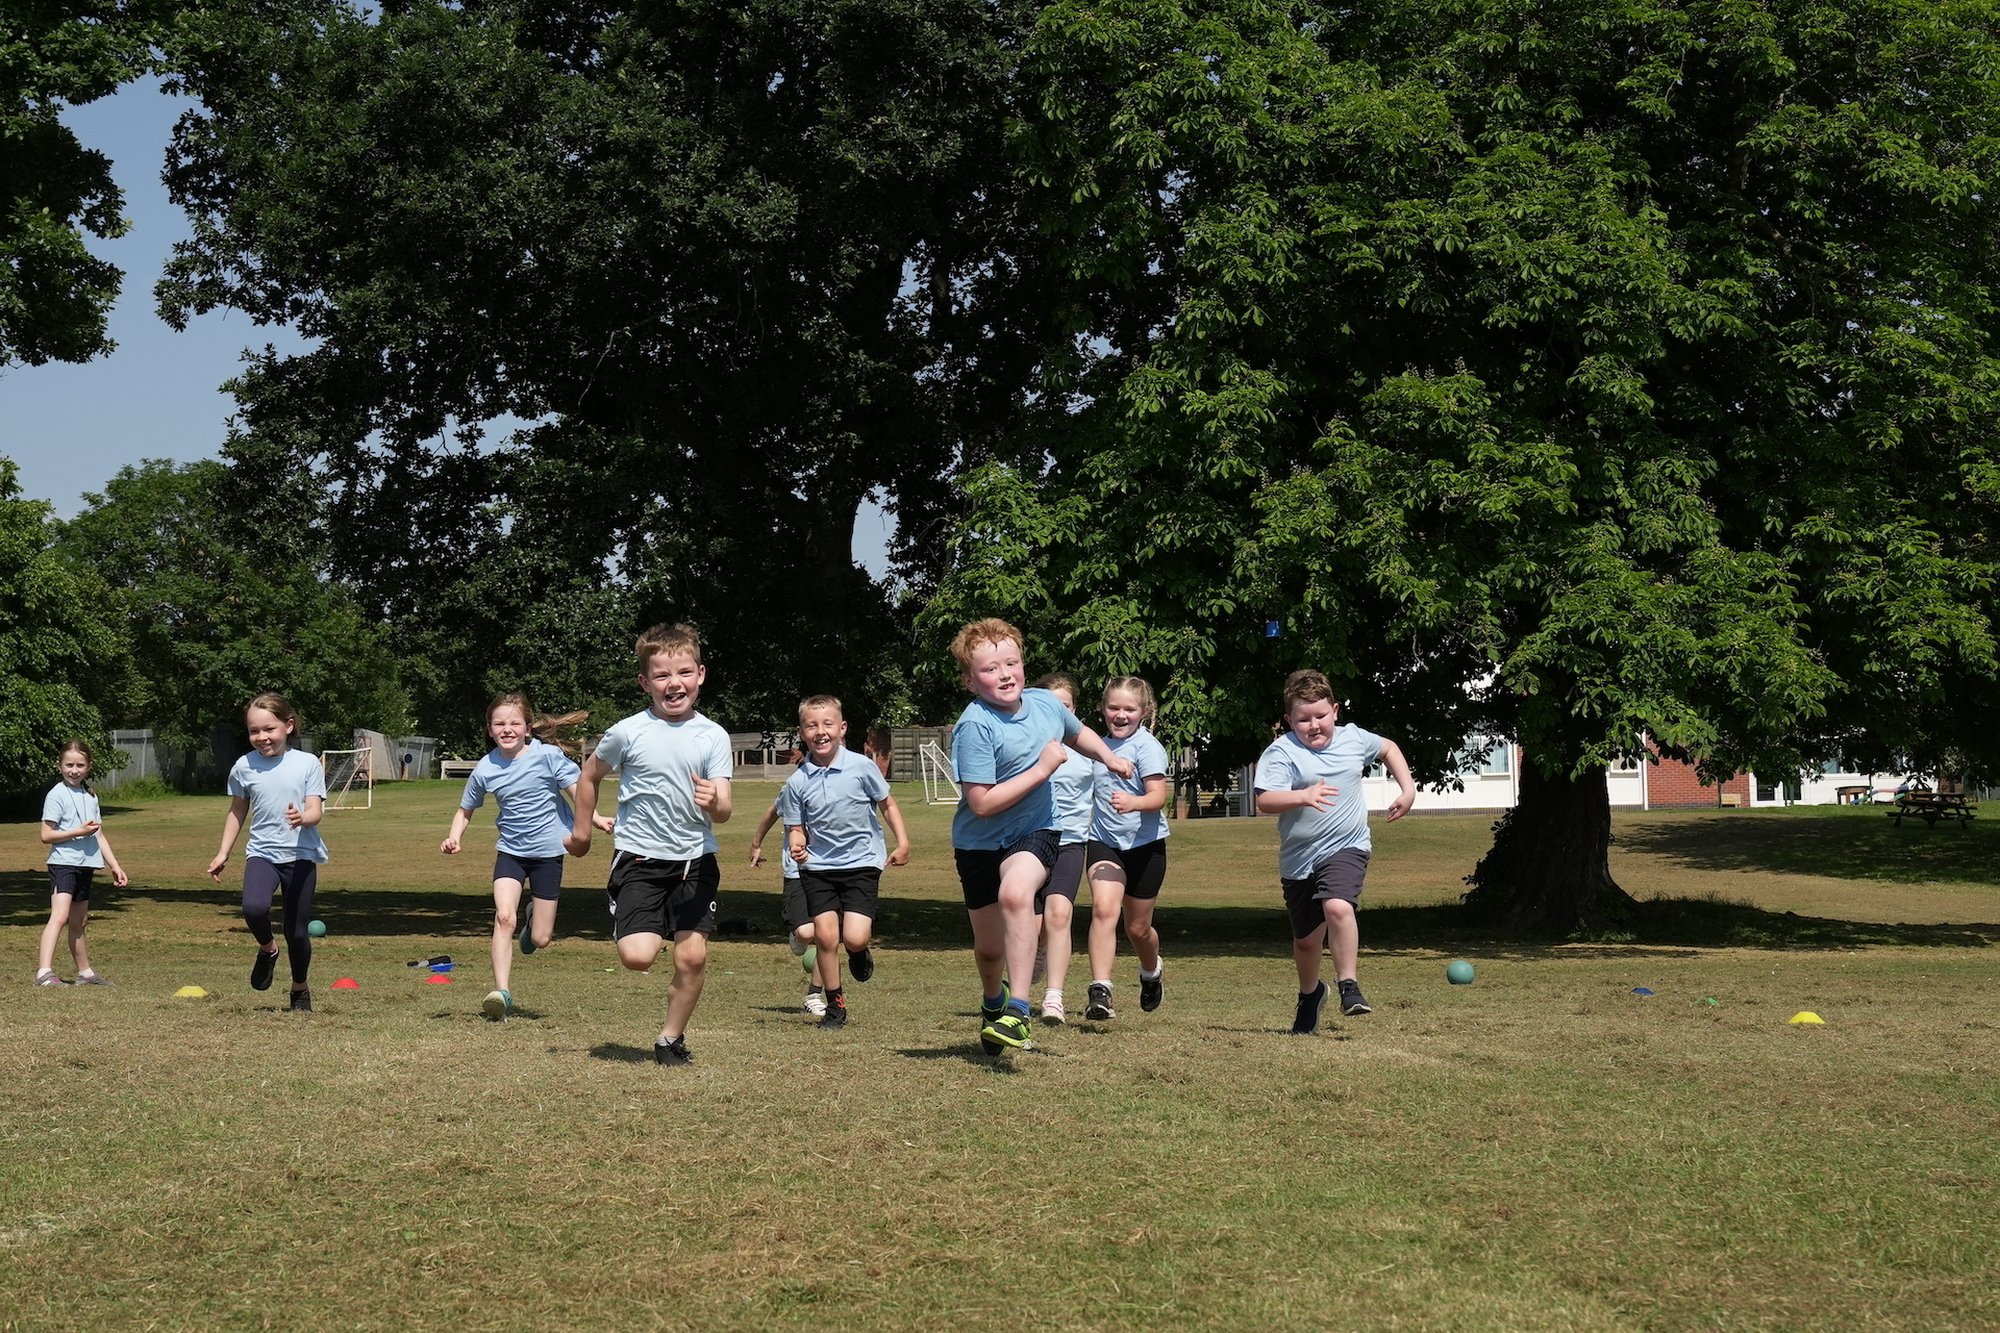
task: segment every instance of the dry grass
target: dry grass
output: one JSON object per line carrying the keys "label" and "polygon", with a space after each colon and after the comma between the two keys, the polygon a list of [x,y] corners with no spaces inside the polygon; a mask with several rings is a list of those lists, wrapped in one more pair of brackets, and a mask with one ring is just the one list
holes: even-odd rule
{"label": "dry grass", "polygon": [[[290,1017],[245,984],[251,951],[228,889],[203,880],[223,802],[189,797],[109,812],[108,827],[138,884],[108,901],[91,934],[112,991],[37,991],[25,986],[46,901],[28,826],[11,827],[0,872],[0,950],[15,976],[1,1004],[0,1324],[40,1327],[631,1326],[1217,1326],[1422,1328],[1992,1327],[2000,1318],[1992,1215],[2000,1172],[2000,1016],[1991,953],[2000,935],[1993,830],[1896,830],[1864,811],[1621,816],[1615,871],[1640,896],[1690,899],[1648,911],[1630,939],[1553,947],[1469,936],[1447,906],[1486,840],[1484,818],[1422,817],[1379,832],[1364,928],[1363,978],[1379,1010],[1304,1042],[1286,1037],[1292,985],[1267,820],[1180,823],[1162,913],[1169,958],[1167,1007],[1139,1015],[1128,956],[1118,973],[1127,1015],[1101,1032],[1074,1025],[1006,1064],[977,1055],[970,967],[942,816],[905,792],[919,860],[888,878],[880,973],[853,994],[851,1028],[822,1036],[796,1010],[799,970],[776,936],[776,874],[738,865],[764,789],[745,785],[725,841],[724,914],[749,932],[718,940],[685,1071],[649,1063],[666,978],[608,971],[598,857],[573,867],[554,947],[516,965],[519,1018],[483,1023],[486,855],[437,856],[455,788],[384,788],[376,811],[331,816],[314,1016]],[[402,962],[443,948],[465,964],[450,986],[425,986]],[[1442,962],[1461,953],[1480,963],[1474,987],[1445,986]],[[171,998],[189,980],[218,993],[206,1002]],[[1796,1009],[1821,1012],[1824,1029],[1787,1026]]]}

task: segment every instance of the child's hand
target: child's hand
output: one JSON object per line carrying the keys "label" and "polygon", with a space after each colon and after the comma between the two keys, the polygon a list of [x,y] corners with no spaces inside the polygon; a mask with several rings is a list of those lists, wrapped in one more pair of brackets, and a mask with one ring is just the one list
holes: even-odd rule
{"label": "child's hand", "polygon": [[572,857],[581,858],[588,856],[591,844],[591,835],[587,832],[580,833],[573,831],[564,837],[563,844],[566,853]]}
{"label": "child's hand", "polygon": [[1327,809],[1340,792],[1338,788],[1322,781],[1300,791],[1301,805],[1323,811]]}
{"label": "child's hand", "polygon": [[75,836],[80,837],[86,837],[94,835],[101,829],[101,820],[92,820],[86,822],[79,827]]}
{"label": "child's hand", "polygon": [[803,840],[789,848],[789,855],[796,864],[803,866],[809,858],[808,848]]}
{"label": "child's hand", "polygon": [[285,815],[286,823],[293,828],[298,828],[304,823],[304,815],[295,805],[287,804]]}
{"label": "child's hand", "polygon": [[125,871],[120,867],[113,867],[113,882],[115,887],[121,888],[126,887],[129,881]]}
{"label": "child's hand", "polygon": [[1136,771],[1133,762],[1123,756],[1114,755],[1106,764],[1107,769],[1122,779],[1130,779]]}
{"label": "child's hand", "polygon": [[716,811],[719,804],[719,794],[717,786],[713,780],[696,776],[692,781],[694,801],[697,806],[712,816]]}
{"label": "child's hand", "polygon": [[757,868],[763,866],[765,862],[761,843],[752,843],[749,850],[749,863],[752,868]]}
{"label": "child's hand", "polygon": [[907,845],[899,845],[889,854],[888,861],[889,866],[901,867],[907,865],[909,860],[909,850]]}
{"label": "child's hand", "polygon": [[1052,741],[1047,744],[1039,757],[1037,766],[1041,771],[1044,778],[1054,774],[1067,760],[1068,748],[1061,741]]}
{"label": "child's hand", "polygon": [[456,855],[461,849],[460,839],[456,836],[448,836],[440,845],[441,853],[447,855]]}
{"label": "child's hand", "polygon": [[1406,815],[1414,802],[1414,790],[1400,789],[1387,807],[1386,816],[1387,821],[1394,821]]}
{"label": "child's hand", "polygon": [[207,866],[207,873],[211,879],[218,883],[221,883],[221,871],[227,865],[228,857],[227,852],[216,855]]}
{"label": "child's hand", "polygon": [[591,822],[599,831],[609,834],[615,832],[615,818],[601,815],[593,815]]}
{"label": "child's hand", "polygon": [[1130,813],[1138,798],[1130,793],[1120,790],[1113,793],[1109,802],[1114,812],[1121,814]]}

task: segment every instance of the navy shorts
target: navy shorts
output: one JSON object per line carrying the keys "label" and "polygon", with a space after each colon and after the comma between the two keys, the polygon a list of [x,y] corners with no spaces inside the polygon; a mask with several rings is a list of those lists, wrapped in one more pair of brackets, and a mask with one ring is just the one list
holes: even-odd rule
{"label": "navy shorts", "polygon": [[517,881],[530,889],[532,898],[553,901],[559,898],[562,883],[564,858],[560,856],[535,858],[522,857],[502,851],[496,853],[493,873],[493,880],[509,879]]}
{"label": "navy shorts", "polygon": [[1322,902],[1338,898],[1354,905],[1360,898],[1370,853],[1362,848],[1347,848],[1330,856],[1316,865],[1312,874],[1304,878],[1280,880],[1295,939],[1305,939],[1326,923]]}
{"label": "navy shorts", "polygon": [[810,923],[811,917],[807,909],[806,895],[800,878],[796,875],[785,877],[781,906],[782,921],[788,931],[793,932]]}
{"label": "navy shorts", "polygon": [[88,902],[96,867],[52,864],[47,865],[50,879],[51,895],[70,894],[75,902]]}
{"label": "navy shorts", "polygon": [[845,915],[858,915],[872,920],[876,914],[881,870],[872,866],[836,870],[803,869],[800,879],[809,911],[815,918],[829,912]]}
{"label": "navy shorts", "polygon": [[1119,866],[1125,875],[1124,897],[1146,900],[1157,899],[1163,885],[1167,866],[1167,839],[1163,837],[1131,849],[1124,849],[1092,839],[1087,845],[1086,864],[1091,868],[1102,862],[1108,862]]}
{"label": "navy shorts", "polygon": [[1074,904],[1079,894],[1085,863],[1085,842],[1060,843],[1047,883],[1039,897],[1043,903],[1050,897],[1062,897]]}
{"label": "navy shorts", "polygon": [[669,938],[681,932],[714,933],[720,875],[716,857],[710,853],[689,861],[657,860],[621,850],[614,855],[607,891],[614,922],[612,933],[614,940],[634,934],[649,933]]}
{"label": "navy shorts", "polygon": [[[1059,834],[1054,830],[1041,830],[1026,835],[1010,847],[999,849],[955,849],[954,855],[964,899],[968,910],[977,910],[997,904],[999,897],[1002,866],[1008,858],[1024,852],[1033,855],[1044,868],[1043,888],[1047,883],[1047,872],[1056,862],[1059,846]],[[1043,895],[1039,887],[1034,900],[1038,915],[1042,909]]]}

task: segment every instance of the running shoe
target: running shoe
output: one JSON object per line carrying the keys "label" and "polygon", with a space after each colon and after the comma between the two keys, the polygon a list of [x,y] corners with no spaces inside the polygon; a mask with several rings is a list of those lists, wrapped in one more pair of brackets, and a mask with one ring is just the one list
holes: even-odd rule
{"label": "running shoe", "polygon": [[111,980],[93,971],[86,974],[78,974],[73,984],[83,986],[94,986],[109,987],[114,984]]}
{"label": "running shoe", "polygon": [[533,954],[538,947],[533,937],[531,923],[532,911],[522,911],[518,928],[518,936],[520,951],[524,956]]}
{"label": "running shoe", "polygon": [[847,1010],[843,995],[834,995],[824,1000],[825,1012],[818,1025],[821,1030],[841,1028],[847,1024]]}
{"label": "running shoe", "polygon": [[1324,981],[1318,983],[1312,992],[1299,995],[1295,1017],[1291,1032],[1296,1035],[1310,1035],[1316,1032],[1322,1008],[1328,995]]}
{"label": "running shoe", "polygon": [[1017,1050],[1027,1049],[1031,1045],[1029,1024],[1019,1015],[1009,1010],[986,1024],[981,1031],[982,1043],[998,1043],[1001,1047]]}
{"label": "running shoe", "polygon": [[1042,1022],[1052,1026],[1059,1026],[1065,1023],[1066,1015],[1063,997],[1059,991],[1045,994],[1041,1015]]}
{"label": "running shoe", "polygon": [[857,982],[867,982],[875,972],[875,965],[870,948],[865,948],[850,953],[848,958],[849,974]]}
{"label": "running shoe", "polygon": [[1341,1013],[1345,1016],[1356,1016],[1372,1013],[1372,1008],[1365,999],[1356,981],[1350,979],[1339,982]]}
{"label": "running shoe", "polygon": [[264,951],[260,946],[249,981],[252,989],[259,991],[268,990],[272,984],[277,956],[276,951]]}
{"label": "running shoe", "polygon": [[1112,987],[1104,982],[1091,982],[1088,988],[1085,1018],[1090,1021],[1108,1021],[1114,1019],[1116,1015],[1112,1003]]}
{"label": "running shoe", "polygon": [[1163,1000],[1163,975],[1157,975],[1149,979],[1142,973],[1140,979],[1140,1002],[1142,1011],[1151,1012],[1159,1008]]}
{"label": "running shoe", "polygon": [[497,1022],[505,1019],[511,1012],[511,993],[504,989],[495,989],[487,994],[482,1003],[482,1011],[487,1019]]}
{"label": "running shoe", "polygon": [[692,1055],[682,1035],[669,1042],[656,1040],[654,1050],[656,1064],[663,1066],[677,1066],[691,1064]]}
{"label": "running shoe", "polygon": [[311,990],[308,988],[289,991],[288,1010],[296,1012],[313,1012]]}
{"label": "running shoe", "polygon": [[804,995],[803,1012],[815,1017],[823,1017],[827,1012],[827,1004],[823,990],[817,986],[810,986]]}
{"label": "running shoe", "polygon": [[52,971],[48,971],[37,974],[33,984],[38,987],[59,987],[68,986],[73,984]]}

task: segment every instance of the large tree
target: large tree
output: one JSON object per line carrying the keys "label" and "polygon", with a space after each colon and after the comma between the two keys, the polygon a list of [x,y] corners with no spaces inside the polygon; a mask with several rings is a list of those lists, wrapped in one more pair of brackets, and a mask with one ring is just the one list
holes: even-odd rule
{"label": "large tree", "polygon": [[1791,766],[1820,754],[1991,756],[1994,735],[2000,336],[2000,11],[1991,1],[1917,5],[1898,0],[1390,0],[1365,6],[1060,0],[1044,13],[1023,62],[1017,161],[1042,188],[1047,242],[1073,279],[1067,366],[1052,359],[1046,388],[1072,410],[1037,462],[980,471],[937,622],[983,606],[1016,606],[1071,662],[1162,677],[1169,728],[1238,759],[1267,737],[1283,672],[1310,663],[1334,675],[1358,720],[1401,739],[1431,778],[1448,778],[1467,736],[1511,735],[1527,748],[1520,801],[1477,874],[1476,900],[1520,924],[1567,929],[1618,912],[1626,901],[1608,873],[1605,766],[1650,744],[1718,770]]}
{"label": "large tree", "polygon": [[427,717],[475,715],[480,692],[531,660],[577,662],[582,673],[548,673],[549,707],[632,693],[629,663],[600,664],[601,647],[660,617],[695,620],[712,644],[710,707],[745,722],[784,718],[802,688],[834,688],[866,711],[882,705],[907,654],[905,620],[850,556],[850,533],[863,496],[882,494],[913,549],[934,549],[960,454],[987,456],[1020,406],[1018,366],[1036,338],[986,339],[1012,316],[980,295],[1032,266],[994,238],[1016,234],[1000,114],[1016,8],[950,0],[712,0],[634,7],[514,0],[362,5],[341,0],[222,0],[188,13],[169,48],[177,85],[200,100],[177,130],[168,183],[194,222],[160,292],[172,321],[225,305],[305,334],[309,350],[259,357],[235,385],[241,428],[229,451],[245,481],[303,472],[337,560],[423,648],[420,706]]}
{"label": "large tree", "polygon": [[17,362],[85,361],[109,349],[105,323],[121,283],[118,268],[88,252],[85,235],[108,239],[126,232],[122,195],[111,178],[109,158],[84,146],[58,116],[63,108],[94,102],[145,70],[157,0],[13,0],[0,9],[0,369]]}

